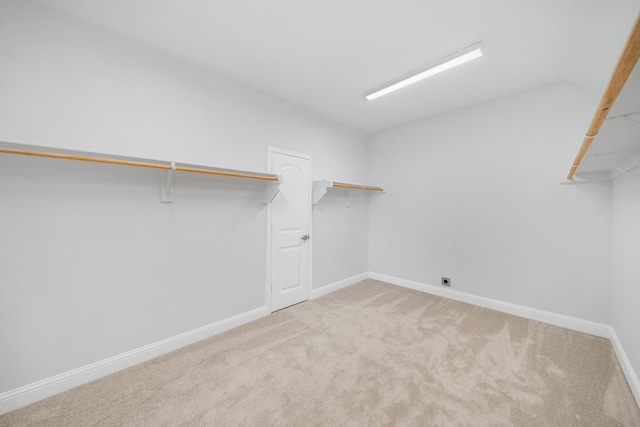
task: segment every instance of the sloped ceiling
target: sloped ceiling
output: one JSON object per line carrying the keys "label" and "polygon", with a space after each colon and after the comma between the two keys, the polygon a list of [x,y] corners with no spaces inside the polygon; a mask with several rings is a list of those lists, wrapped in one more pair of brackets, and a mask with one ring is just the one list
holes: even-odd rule
{"label": "sloped ceiling", "polygon": [[[370,133],[558,82],[566,82],[590,89],[599,95],[604,87],[640,6],[637,0],[323,0],[37,0],[41,4],[155,48],[363,132]],[[366,101],[362,95],[365,91],[478,41],[484,41],[484,57],[374,101]]]}

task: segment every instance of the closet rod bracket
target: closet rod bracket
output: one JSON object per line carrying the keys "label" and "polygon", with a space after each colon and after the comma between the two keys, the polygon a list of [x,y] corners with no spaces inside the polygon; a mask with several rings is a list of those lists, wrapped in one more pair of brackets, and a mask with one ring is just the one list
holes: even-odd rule
{"label": "closet rod bracket", "polygon": [[176,168],[175,162],[171,162],[171,169],[166,170],[166,174],[161,180],[161,203],[173,203],[173,174]]}
{"label": "closet rod bracket", "polygon": [[346,208],[350,208],[353,194],[355,193],[355,190],[350,188],[345,190],[345,206]]}
{"label": "closet rod bracket", "polygon": [[276,197],[280,190],[280,185],[283,181],[283,175],[277,175],[277,180],[273,181],[264,181],[262,195],[262,199],[261,203],[266,205],[271,203]]}

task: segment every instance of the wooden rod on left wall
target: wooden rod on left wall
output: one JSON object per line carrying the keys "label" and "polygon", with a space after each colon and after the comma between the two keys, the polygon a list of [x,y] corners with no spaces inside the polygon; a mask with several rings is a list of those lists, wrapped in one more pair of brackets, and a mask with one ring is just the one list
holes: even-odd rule
{"label": "wooden rod on left wall", "polygon": [[[168,170],[174,169],[171,164],[166,164],[127,160],[115,159],[99,157],[70,154],[57,153],[29,150],[6,148],[0,147],[0,153],[16,154],[43,157],[104,163],[111,164],[152,168]],[[209,169],[176,165],[175,170],[180,171],[236,177],[273,181],[277,181],[277,177],[266,175],[243,172],[237,172],[225,170]]]}

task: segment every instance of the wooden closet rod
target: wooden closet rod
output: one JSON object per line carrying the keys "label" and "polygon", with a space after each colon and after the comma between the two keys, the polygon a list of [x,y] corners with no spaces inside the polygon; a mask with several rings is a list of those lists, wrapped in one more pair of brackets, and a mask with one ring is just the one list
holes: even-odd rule
{"label": "wooden closet rod", "polygon": [[598,133],[607,116],[610,109],[613,105],[640,56],[640,13],[638,15],[610,78],[581,146],[575,158],[568,175],[566,179],[572,179],[577,169],[595,137]]}
{"label": "wooden closet rod", "polygon": [[364,190],[373,191],[383,191],[383,189],[379,187],[365,186],[364,185],[352,184],[336,182],[333,182],[332,186],[335,187]]}
{"label": "wooden closet rod", "polygon": [[361,185],[351,184],[335,182],[333,183],[333,187],[345,188],[356,189],[363,189],[363,186]]}
{"label": "wooden closet rod", "polygon": [[[143,167],[170,170],[175,169],[171,164],[152,163],[147,162],[116,159],[69,154],[65,154],[48,152],[18,149],[6,148],[0,147],[0,153],[15,154],[43,157],[94,162],[122,165]],[[223,170],[209,169],[194,167],[174,165],[176,171],[180,171],[236,177],[265,180],[270,181],[277,181],[278,177],[272,176],[242,172],[238,172]]]}
{"label": "wooden closet rod", "polygon": [[377,191],[381,192],[384,191],[383,188],[380,187],[364,186],[363,187],[364,190],[373,191]]}

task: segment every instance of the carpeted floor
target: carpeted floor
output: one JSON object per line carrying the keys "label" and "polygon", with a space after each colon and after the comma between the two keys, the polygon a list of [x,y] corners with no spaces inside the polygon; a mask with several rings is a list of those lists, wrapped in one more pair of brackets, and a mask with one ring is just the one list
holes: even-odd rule
{"label": "carpeted floor", "polygon": [[61,394],[0,417],[0,426],[143,426],[256,425],[335,426],[342,425],[493,426],[640,426],[640,413],[608,340],[370,280],[366,280],[318,299],[293,306],[252,323]]}

